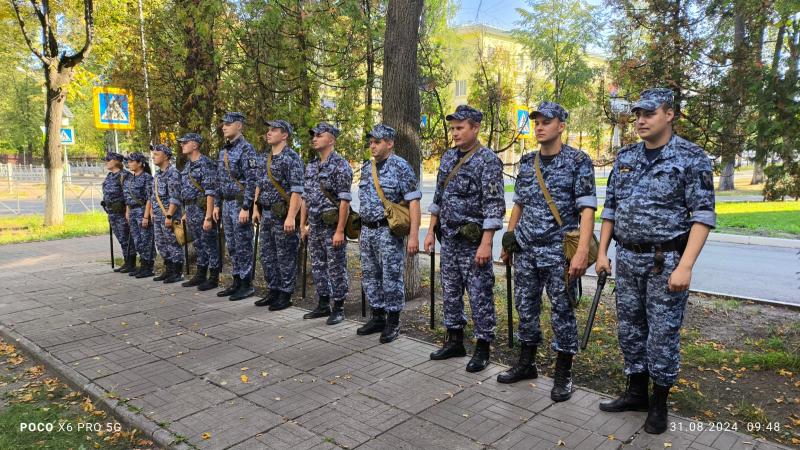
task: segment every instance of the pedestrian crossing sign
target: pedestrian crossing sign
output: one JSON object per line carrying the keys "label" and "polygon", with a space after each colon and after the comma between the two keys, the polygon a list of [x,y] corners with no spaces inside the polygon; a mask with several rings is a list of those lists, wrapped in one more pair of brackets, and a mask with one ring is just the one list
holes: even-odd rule
{"label": "pedestrian crossing sign", "polygon": [[111,87],[95,87],[93,90],[93,99],[94,121],[95,127],[99,129],[124,130],[131,130],[135,129],[134,115],[133,94],[131,90]]}
{"label": "pedestrian crossing sign", "polygon": [[520,139],[525,139],[529,137],[531,133],[530,130],[530,125],[529,112],[527,108],[522,106],[516,106],[516,126],[518,134]]}
{"label": "pedestrian crossing sign", "polygon": [[75,136],[73,128],[60,128],[60,145],[75,145]]}

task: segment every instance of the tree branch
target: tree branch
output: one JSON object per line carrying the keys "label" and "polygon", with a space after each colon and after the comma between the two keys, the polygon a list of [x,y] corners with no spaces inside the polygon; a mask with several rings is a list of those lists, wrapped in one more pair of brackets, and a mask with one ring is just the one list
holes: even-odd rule
{"label": "tree branch", "polygon": [[12,0],[11,2],[13,7],[23,36],[28,47],[31,51],[42,63],[46,65],[48,61],[46,61],[45,57],[38,51],[34,48],[30,39],[28,35],[24,19],[22,17],[19,9],[18,0]]}

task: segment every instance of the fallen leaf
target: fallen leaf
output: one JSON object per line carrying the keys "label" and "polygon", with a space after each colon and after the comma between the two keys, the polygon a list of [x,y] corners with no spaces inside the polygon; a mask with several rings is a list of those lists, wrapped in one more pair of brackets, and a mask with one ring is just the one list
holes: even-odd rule
{"label": "fallen leaf", "polygon": [[566,444],[563,440],[559,440],[557,443],[557,447],[565,447],[566,445]]}
{"label": "fallen leaf", "polygon": [[664,445],[665,448],[671,448],[672,446],[673,445],[669,442],[665,442]]}
{"label": "fallen leaf", "polygon": [[205,432],[201,434],[201,438],[204,440],[206,440],[210,439],[211,435],[209,432]]}
{"label": "fallen leaf", "polygon": [[246,371],[250,368],[247,367],[243,367],[239,369],[242,371]]}
{"label": "fallen leaf", "polygon": [[248,376],[244,374],[243,373],[240,377],[240,378],[243,383],[247,383],[248,381]]}
{"label": "fallen leaf", "polygon": [[263,371],[260,373],[261,377],[265,377],[269,375],[269,373],[265,371]]}

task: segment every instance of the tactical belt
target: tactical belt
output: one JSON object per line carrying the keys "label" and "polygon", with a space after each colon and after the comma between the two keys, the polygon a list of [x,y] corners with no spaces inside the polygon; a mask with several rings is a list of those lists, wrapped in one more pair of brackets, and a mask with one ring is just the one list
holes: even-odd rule
{"label": "tactical belt", "polygon": [[361,224],[366,227],[372,229],[374,229],[388,226],[389,225],[388,220],[385,218],[376,222],[372,222],[366,221],[362,219]]}
{"label": "tactical belt", "polygon": [[677,251],[681,253],[685,250],[688,239],[688,233],[686,233],[663,243],[623,243],[618,241],[621,247],[635,253],[647,253],[668,252]]}
{"label": "tactical belt", "polygon": [[108,205],[108,209],[110,212],[120,214],[125,212],[126,203],[123,201],[117,201],[115,202],[110,202]]}
{"label": "tactical belt", "polygon": [[234,200],[238,201],[240,204],[243,203],[243,199],[244,199],[243,195],[223,195],[223,199],[227,201]]}

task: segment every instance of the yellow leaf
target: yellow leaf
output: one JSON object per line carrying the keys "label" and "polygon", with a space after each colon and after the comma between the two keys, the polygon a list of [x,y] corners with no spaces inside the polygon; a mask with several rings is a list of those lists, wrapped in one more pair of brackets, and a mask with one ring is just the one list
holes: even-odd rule
{"label": "yellow leaf", "polygon": [[608,440],[615,440],[615,436],[616,435],[612,434],[608,436]]}
{"label": "yellow leaf", "polygon": [[246,371],[250,368],[247,367],[243,367],[239,369],[242,371]]}
{"label": "yellow leaf", "polygon": [[201,438],[204,440],[206,440],[210,439],[211,435],[209,432],[205,432],[201,434]]}
{"label": "yellow leaf", "polygon": [[263,377],[265,377],[269,375],[269,373],[265,371],[263,371],[259,374]]}
{"label": "yellow leaf", "polygon": [[566,445],[564,441],[560,440],[557,442],[557,446],[560,447],[565,447],[565,445]]}
{"label": "yellow leaf", "polygon": [[279,401],[282,399],[279,397],[275,397],[274,400]]}
{"label": "yellow leaf", "polygon": [[240,377],[240,378],[243,383],[247,383],[248,381],[248,376],[243,374]]}
{"label": "yellow leaf", "polygon": [[671,448],[672,446],[672,444],[668,442],[665,442],[664,444],[664,448]]}

